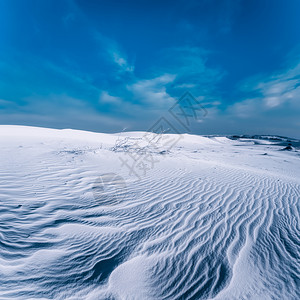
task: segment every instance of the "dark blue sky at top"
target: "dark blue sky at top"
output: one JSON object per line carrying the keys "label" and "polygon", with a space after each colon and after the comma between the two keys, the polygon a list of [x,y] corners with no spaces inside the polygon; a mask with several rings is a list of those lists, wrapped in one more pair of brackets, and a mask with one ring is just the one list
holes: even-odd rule
{"label": "dark blue sky at top", "polygon": [[168,109],[184,91],[189,90],[195,97],[199,97],[208,110],[208,117],[202,122],[196,122],[191,131],[197,133],[267,133],[299,136],[299,120],[300,36],[300,0],[248,0],[148,1],[26,0],[0,0],[0,124],[19,124],[63,128],[67,127],[100,131],[141,130],[145,130],[161,116],[167,113]]}

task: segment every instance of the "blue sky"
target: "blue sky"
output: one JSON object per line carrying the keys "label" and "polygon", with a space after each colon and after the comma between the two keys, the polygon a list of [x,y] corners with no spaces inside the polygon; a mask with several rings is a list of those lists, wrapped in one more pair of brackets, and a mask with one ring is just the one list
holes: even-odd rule
{"label": "blue sky", "polygon": [[[71,128],[107,132],[147,130],[161,117],[169,117],[168,110],[185,91],[190,91],[206,108],[207,114],[203,119],[192,122],[189,132],[200,134],[276,134],[300,138],[300,0],[208,0],[148,1],[42,0],[0,0],[0,124],[13,124],[60,128]],[[187,130],[172,120],[180,133]]]}

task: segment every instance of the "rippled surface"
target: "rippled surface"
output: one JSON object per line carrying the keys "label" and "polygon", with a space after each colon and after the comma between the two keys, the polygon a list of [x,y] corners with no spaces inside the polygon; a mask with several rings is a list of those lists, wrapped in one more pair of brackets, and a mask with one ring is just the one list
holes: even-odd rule
{"label": "rippled surface", "polygon": [[[262,150],[243,145],[243,150],[224,140],[198,143],[185,149],[177,150],[162,159],[158,166],[140,180],[128,175],[127,169],[121,168],[117,157],[123,153],[113,153],[108,149],[91,142],[67,141],[37,137],[32,141],[17,136],[1,146],[0,221],[0,299],[7,299],[299,299],[299,272],[300,268],[299,213],[300,185],[298,176],[299,156],[269,150],[274,157],[261,156]],[[122,201],[107,203],[101,198],[94,198],[93,185],[98,175],[107,172],[116,172],[124,177],[127,185],[118,196]],[[234,156],[239,161],[234,165]]]}

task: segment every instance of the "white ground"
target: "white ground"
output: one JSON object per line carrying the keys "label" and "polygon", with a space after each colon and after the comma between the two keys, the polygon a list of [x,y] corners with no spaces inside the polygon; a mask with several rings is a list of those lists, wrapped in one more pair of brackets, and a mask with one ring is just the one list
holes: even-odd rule
{"label": "white ground", "polygon": [[[0,299],[231,299],[299,299],[300,241],[299,237],[300,159],[300,151],[279,151],[282,147],[271,145],[258,145],[251,141],[236,141],[223,137],[205,137],[188,135],[176,136],[172,135],[158,136],[137,132],[111,135],[72,130],[59,130],[17,126],[0,126]],[[132,166],[131,172],[122,161]]]}

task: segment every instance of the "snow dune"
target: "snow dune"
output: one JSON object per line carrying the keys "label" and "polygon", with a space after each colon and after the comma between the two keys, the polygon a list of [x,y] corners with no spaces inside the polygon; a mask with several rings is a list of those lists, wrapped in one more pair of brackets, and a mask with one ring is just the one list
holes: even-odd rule
{"label": "snow dune", "polygon": [[[143,132],[115,134],[103,134],[72,130],[61,130],[16,126],[0,126],[0,299],[212,299],[300,299],[299,287],[300,283],[300,224],[299,220],[300,202],[300,151],[296,148],[291,151],[281,151],[283,147],[269,140],[237,139],[183,135],[172,148],[164,147],[160,143],[148,145]],[[138,179],[122,162],[131,154],[139,152],[136,142],[143,145],[143,155],[151,154],[158,162]]]}

